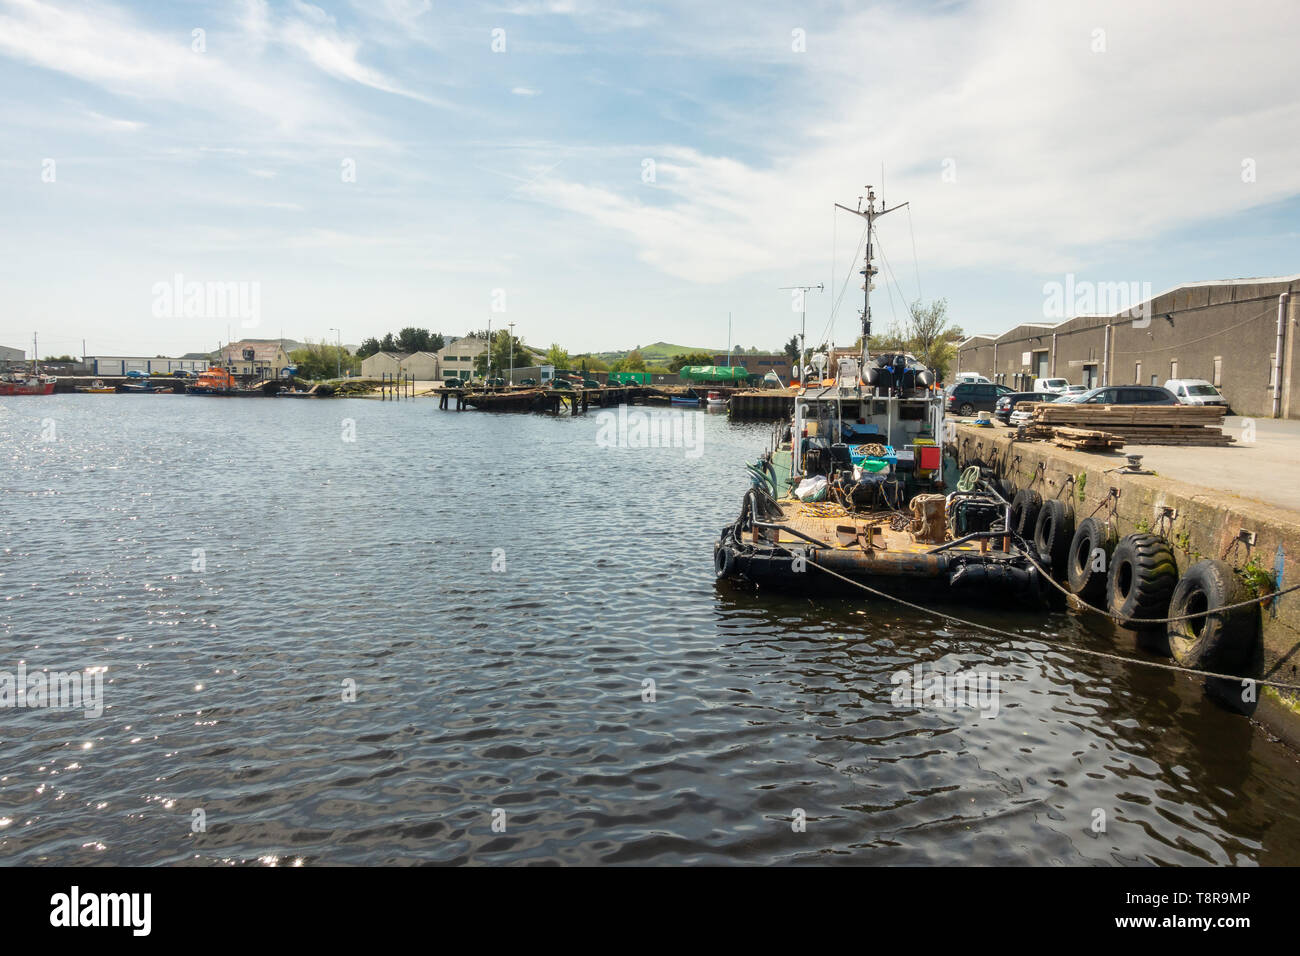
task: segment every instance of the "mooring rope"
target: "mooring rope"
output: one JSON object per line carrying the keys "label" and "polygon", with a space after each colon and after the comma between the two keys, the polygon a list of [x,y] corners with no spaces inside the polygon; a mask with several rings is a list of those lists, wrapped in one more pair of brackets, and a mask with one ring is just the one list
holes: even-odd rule
{"label": "mooring rope", "polygon": [[[1149,667],[1179,674],[1241,682],[1249,681],[1253,684],[1291,690],[1300,690],[1300,684],[1296,684],[1260,678],[1251,678],[1190,668],[1087,648],[1068,642],[1014,633],[992,626],[960,618],[934,608],[922,606],[871,587],[817,563],[809,554],[806,559],[816,568],[872,594],[895,602],[915,610],[1020,642],[1036,641],[1088,656]],[[777,545],[783,550],[794,555],[788,547]],[[1220,608],[1210,613],[1214,613],[1227,608]]]}

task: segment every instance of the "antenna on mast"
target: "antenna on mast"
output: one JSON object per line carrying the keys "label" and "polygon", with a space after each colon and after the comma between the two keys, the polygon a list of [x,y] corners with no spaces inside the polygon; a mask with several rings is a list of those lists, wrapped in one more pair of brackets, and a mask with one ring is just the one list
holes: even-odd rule
{"label": "antenna on mast", "polygon": [[867,229],[863,267],[859,272],[863,276],[864,306],[862,312],[861,364],[865,371],[869,357],[869,340],[871,329],[870,295],[872,280],[878,271],[872,264],[873,254],[874,220],[909,204],[905,202],[892,207],[886,207],[882,199],[879,209],[876,205],[876,196],[871,185],[867,185],[867,202],[866,209],[862,210],[862,200],[860,196],[857,210],[851,209],[836,202],[837,207],[866,219]]}

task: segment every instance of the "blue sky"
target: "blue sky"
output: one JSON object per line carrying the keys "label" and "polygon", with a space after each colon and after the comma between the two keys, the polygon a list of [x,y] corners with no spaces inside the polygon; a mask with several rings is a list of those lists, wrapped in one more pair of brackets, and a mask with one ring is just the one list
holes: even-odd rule
{"label": "blue sky", "polygon": [[[1300,106],[1293,92],[1300,9],[1292,3],[1180,4],[1177,15],[1144,3],[627,4],[534,0],[475,5],[392,0],[364,3],[54,3],[0,0],[0,344],[26,348],[38,330],[44,352],[150,354],[209,349],[231,336],[360,339],[411,324],[451,334],[509,321],[530,344],[605,351],[660,340],[724,349],[730,311],[738,344],[777,349],[798,326],[785,285],[827,283],[831,291],[809,297],[809,339],[852,340],[860,291],[853,275],[831,326],[831,307],[850,267],[861,226],[831,203],[853,204],[885,166],[887,201],[912,203],[879,225],[887,264],[874,297],[876,327],[887,327],[907,299],[947,297],[953,319],[970,333],[1043,319],[1044,285],[1072,272],[1078,281],[1148,283],[1156,292],[1185,281],[1299,273]],[[254,322],[219,311],[157,314],[157,287],[179,275],[187,282],[256,284],[259,308]]]}

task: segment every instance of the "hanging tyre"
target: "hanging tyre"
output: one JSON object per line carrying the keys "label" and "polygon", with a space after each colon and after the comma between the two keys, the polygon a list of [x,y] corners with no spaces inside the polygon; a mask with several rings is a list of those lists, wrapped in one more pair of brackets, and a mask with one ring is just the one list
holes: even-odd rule
{"label": "hanging tyre", "polygon": [[[1115,534],[1109,523],[1096,518],[1090,517],[1081,522],[1075,530],[1067,550],[1065,572],[1070,591],[1087,604],[1095,608],[1101,607],[1105,599],[1109,564],[1115,545]],[[1096,552],[1101,551],[1099,562]]]}
{"label": "hanging tyre", "polygon": [[1017,491],[1011,502],[1010,509],[1010,530],[1027,541],[1032,541],[1034,530],[1042,504],[1041,496],[1037,492],[1030,489],[1022,489]]}
{"label": "hanging tyre", "polygon": [[[1179,621],[1168,624],[1169,646],[1175,661],[1184,667],[1237,672],[1248,666],[1254,653],[1257,627],[1258,604]],[[1249,600],[1251,596],[1247,588],[1227,563],[1207,558],[1191,566],[1174,589],[1168,613],[1169,618],[1193,615]]]}
{"label": "hanging tyre", "polygon": [[1008,503],[1012,501],[1015,495],[1016,491],[1014,484],[1008,479],[1004,478],[994,479],[993,484],[999,495]]}
{"label": "hanging tyre", "polygon": [[1065,576],[1066,564],[1074,531],[1074,514],[1072,505],[1057,499],[1051,499],[1042,504],[1034,530],[1034,544],[1042,562],[1059,581]]}
{"label": "hanging tyre", "polygon": [[[1164,540],[1152,534],[1136,533],[1121,539],[1111,557],[1107,583],[1107,607],[1111,613],[1125,618],[1148,619],[1165,617],[1178,579],[1176,562],[1171,550]],[[1128,627],[1138,629],[1155,626],[1165,629],[1165,625],[1123,624]]]}
{"label": "hanging tyre", "polygon": [[716,576],[720,578],[730,576],[734,566],[734,556],[731,550],[725,545],[717,544],[715,547],[715,570]]}

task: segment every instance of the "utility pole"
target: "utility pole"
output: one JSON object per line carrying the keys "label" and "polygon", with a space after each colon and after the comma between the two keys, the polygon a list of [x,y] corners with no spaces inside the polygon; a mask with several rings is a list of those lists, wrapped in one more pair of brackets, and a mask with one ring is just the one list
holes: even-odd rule
{"label": "utility pole", "polygon": [[513,330],[515,323],[512,322],[508,323],[509,329],[510,361],[510,370],[507,384],[513,386]]}
{"label": "utility pole", "polygon": [[863,211],[861,197],[857,209],[851,209],[836,202],[835,206],[867,220],[867,233],[863,267],[860,272],[864,277],[864,306],[862,314],[862,333],[861,364],[864,372],[869,358],[869,338],[871,330],[871,315],[869,302],[872,280],[878,271],[872,264],[873,254],[874,220],[909,204],[905,202],[893,207],[886,207],[882,197],[880,207],[876,208],[876,196],[871,185],[867,185],[867,207]]}
{"label": "utility pole", "polygon": [[[803,293],[800,300],[801,308],[801,322],[799,338],[799,355],[796,363],[801,366],[804,364],[806,351],[806,296],[808,292],[815,290],[820,292],[824,290],[824,284],[820,283],[816,286],[805,285],[790,287],[780,287],[779,291],[790,291],[799,290]],[[798,377],[801,381],[803,377],[801,373]]]}
{"label": "utility pole", "polygon": [[487,382],[491,377],[492,346],[491,317],[489,313],[487,329],[487,343],[485,367],[484,382],[485,390],[487,386]]}
{"label": "utility pole", "polygon": [[336,369],[337,377],[341,378],[341,331],[335,327],[331,327],[327,330],[336,332]]}

